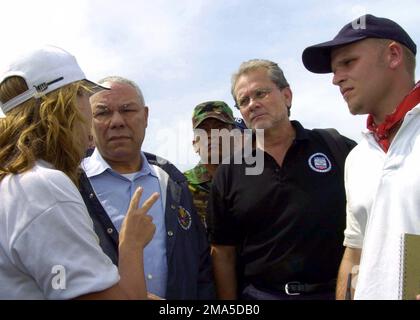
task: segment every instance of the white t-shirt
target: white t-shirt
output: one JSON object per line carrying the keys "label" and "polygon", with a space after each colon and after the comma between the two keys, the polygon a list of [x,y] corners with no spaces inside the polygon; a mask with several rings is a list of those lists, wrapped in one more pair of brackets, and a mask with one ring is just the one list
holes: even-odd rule
{"label": "white t-shirt", "polygon": [[85,294],[104,290],[119,282],[118,270],[100,248],[99,243],[85,205],[75,185],[63,172],[53,169],[51,165],[39,160],[31,170],[22,174],[6,176],[0,183],[0,299],[70,299]]}
{"label": "white t-shirt", "polygon": [[371,133],[365,133],[364,138],[351,152],[346,161],[346,172],[345,179],[347,198],[347,224],[344,244],[349,247],[362,248],[362,255],[355,295],[355,299],[400,299],[400,252],[401,234],[406,233],[420,234],[420,106],[418,105],[407,114],[387,153],[382,150],[375,140]]}

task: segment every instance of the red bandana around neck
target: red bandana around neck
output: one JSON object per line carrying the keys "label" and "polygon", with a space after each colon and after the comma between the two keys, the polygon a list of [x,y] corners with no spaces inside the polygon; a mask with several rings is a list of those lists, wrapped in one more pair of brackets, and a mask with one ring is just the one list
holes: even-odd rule
{"label": "red bandana around neck", "polygon": [[385,121],[379,125],[376,125],[374,121],[373,116],[370,114],[367,119],[367,128],[373,133],[376,140],[383,150],[386,152],[388,151],[390,144],[389,138],[390,132],[396,128],[400,124],[406,113],[415,107],[420,101],[420,80],[403,100],[392,114],[386,116]]}

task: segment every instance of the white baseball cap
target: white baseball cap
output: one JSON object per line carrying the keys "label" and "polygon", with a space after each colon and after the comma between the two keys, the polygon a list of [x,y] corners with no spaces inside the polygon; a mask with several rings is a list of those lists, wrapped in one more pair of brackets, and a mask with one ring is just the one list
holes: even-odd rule
{"label": "white baseball cap", "polygon": [[84,80],[93,91],[99,91],[108,88],[88,80],[78,64],[74,56],[62,49],[54,46],[44,46],[44,47],[28,52],[20,56],[8,65],[5,70],[0,73],[0,84],[9,77],[16,76],[22,77],[26,82],[29,89],[15,97],[4,103],[0,102],[0,107],[5,114],[12,109],[26,101],[32,98],[38,98],[46,94],[76,81]]}

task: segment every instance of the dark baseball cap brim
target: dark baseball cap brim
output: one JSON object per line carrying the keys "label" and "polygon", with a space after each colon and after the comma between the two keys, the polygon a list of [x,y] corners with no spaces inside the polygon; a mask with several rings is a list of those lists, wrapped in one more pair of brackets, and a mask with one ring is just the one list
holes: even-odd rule
{"label": "dark baseball cap brim", "polygon": [[332,73],[331,64],[331,53],[332,49],[341,46],[353,43],[368,38],[364,35],[358,35],[360,36],[348,37],[339,39],[335,39],[315,45],[309,47],[304,50],[302,56],[303,63],[306,68],[310,71],[316,73]]}
{"label": "dark baseball cap brim", "polygon": [[328,73],[332,72],[331,67],[331,54],[333,49],[337,47],[346,45],[368,38],[389,39],[404,45],[415,55],[417,51],[416,45],[405,30],[395,22],[389,19],[366,14],[347,24],[340,30],[333,40],[308,47],[303,51],[302,58],[305,67],[310,71],[317,73]]}

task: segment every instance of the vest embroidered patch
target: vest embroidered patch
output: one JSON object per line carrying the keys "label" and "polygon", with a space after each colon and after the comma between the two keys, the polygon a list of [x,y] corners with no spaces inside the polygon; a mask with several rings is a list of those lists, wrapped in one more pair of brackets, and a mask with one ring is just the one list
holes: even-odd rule
{"label": "vest embroidered patch", "polygon": [[188,230],[191,226],[192,220],[191,215],[186,209],[181,206],[179,206],[178,213],[178,221],[180,225],[184,230]]}

